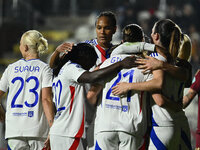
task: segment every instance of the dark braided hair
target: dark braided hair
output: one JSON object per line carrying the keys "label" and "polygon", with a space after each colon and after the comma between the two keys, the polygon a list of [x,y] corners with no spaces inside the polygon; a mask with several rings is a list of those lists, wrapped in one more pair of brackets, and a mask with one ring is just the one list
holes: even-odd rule
{"label": "dark braided hair", "polygon": [[60,70],[63,66],[64,64],[70,60],[71,62],[76,63],[82,66],[83,69],[88,70],[93,66],[95,65],[97,59],[97,55],[95,51],[94,47],[87,43],[80,43],[75,46],[73,46],[72,50],[61,59],[58,65],[53,71],[54,76],[57,76]]}

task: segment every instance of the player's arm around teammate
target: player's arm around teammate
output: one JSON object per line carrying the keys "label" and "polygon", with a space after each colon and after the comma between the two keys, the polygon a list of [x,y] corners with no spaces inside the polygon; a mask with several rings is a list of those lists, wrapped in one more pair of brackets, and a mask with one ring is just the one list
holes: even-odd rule
{"label": "player's arm around teammate", "polygon": [[[178,56],[179,59],[177,63],[176,64],[177,66],[171,64],[166,62],[162,61],[150,56],[146,56],[146,59],[140,59],[140,58],[135,61],[138,65],[139,64],[138,68],[140,69],[144,69],[143,73],[145,73],[147,71],[151,71],[158,70],[160,69],[169,73],[176,78],[184,81],[187,82],[187,86],[191,84],[191,66],[189,62],[187,61],[190,59],[191,55],[191,41],[189,37],[185,34],[183,36],[183,41],[180,47],[179,53]],[[137,83],[133,84],[123,83],[125,82],[120,83],[115,87],[113,89],[113,93],[117,95],[127,93],[127,91],[132,89],[135,90],[140,90],[142,89],[150,91],[157,90],[152,85],[157,82],[152,81],[154,82],[152,83],[141,83],[143,84],[139,83],[137,86]],[[161,106],[162,106],[164,101],[162,100],[163,101],[159,100],[161,101],[157,104]],[[167,102],[167,98],[163,96],[162,97],[161,99],[165,98]],[[148,88],[149,86],[153,88]]]}
{"label": "player's arm around teammate", "polygon": [[183,40],[179,51],[178,58],[182,60],[182,66],[175,66],[169,63],[161,61],[155,58],[148,56],[146,56],[146,59],[138,59],[137,58],[136,63],[141,64],[137,67],[140,69],[144,69],[144,73],[145,72],[148,70],[151,70],[149,71],[160,69],[169,73],[176,78],[180,80],[186,81],[188,80],[191,82],[192,75],[191,71],[190,67],[191,68],[188,61],[189,61],[191,56],[192,46],[191,40],[187,34],[183,34]]}
{"label": "player's arm around teammate", "polygon": [[[161,20],[156,23],[155,24],[152,30],[152,34],[151,35],[154,42],[156,44],[163,47],[168,51],[168,49],[171,56],[171,58],[175,59],[176,58],[178,54],[178,50],[180,47],[180,28],[178,28],[178,26],[168,19],[164,19],[166,20]],[[155,125],[156,123],[156,126],[152,128],[152,134],[154,131],[158,137],[158,138],[154,136],[151,137],[150,147],[160,149],[163,147],[171,149],[178,148],[179,146],[184,146],[184,144],[182,145],[182,142],[178,143],[171,144],[167,146],[168,141],[169,143],[173,142],[173,136],[175,136],[179,134],[174,134],[174,127],[179,124],[178,123],[171,126],[168,130],[173,132],[168,132],[167,137],[164,141],[161,137],[163,136],[160,131],[156,133],[157,130],[165,130],[165,124],[163,127],[162,121],[164,117],[163,118],[162,112],[166,116],[168,116],[170,112],[167,108],[165,113],[163,110],[156,102],[158,97],[153,92],[152,96],[154,100],[157,105],[152,105],[153,116],[152,116],[154,120],[152,120]],[[171,82],[172,87],[174,83],[171,81],[176,81],[181,89],[182,85],[180,81],[181,80],[175,80],[171,77],[169,75],[167,79],[165,82],[165,89],[166,90],[162,89],[162,92],[167,94],[165,95],[169,97],[172,95],[176,96],[176,98],[171,98],[172,101],[176,100],[177,101],[181,100],[180,99],[178,93],[178,91],[170,91],[166,89],[171,85],[167,85],[166,82]],[[180,112],[181,113],[174,113],[174,116],[181,114],[181,117],[177,119],[176,117],[171,120],[175,120],[182,119],[184,120],[181,120],[182,124],[186,125],[188,127],[183,127],[187,136],[189,140],[185,140],[187,141],[189,146],[190,146],[190,136],[188,124],[187,120],[182,110],[182,108]],[[121,91],[117,91],[117,87],[113,87],[113,92],[115,92],[119,94]],[[153,142],[157,139],[162,145],[161,147],[156,143]],[[133,83],[131,83],[132,85],[131,89],[135,89],[137,90],[136,84],[134,87]],[[170,123],[170,118],[166,117],[165,121],[169,121]],[[164,31],[170,31],[164,33],[163,34],[162,29]],[[142,87],[144,88],[143,90],[147,89],[147,87]],[[180,136],[178,139],[182,141],[182,140]],[[170,35],[168,34],[172,34],[168,37],[165,35]],[[176,38],[173,36],[177,34]],[[170,61],[169,56],[168,59],[169,63]],[[148,87],[153,87],[153,85],[152,85]],[[182,130],[182,126],[180,124],[181,128]],[[167,58],[167,55],[164,56]],[[122,90],[122,85],[121,88]],[[162,128],[157,128],[160,127]]]}

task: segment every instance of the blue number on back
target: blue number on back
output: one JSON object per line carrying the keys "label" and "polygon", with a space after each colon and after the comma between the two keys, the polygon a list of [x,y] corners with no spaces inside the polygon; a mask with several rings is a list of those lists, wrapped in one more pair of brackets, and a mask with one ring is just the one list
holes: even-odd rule
{"label": "blue number on back", "polygon": [[[64,108],[66,107],[62,107],[58,108],[60,103],[60,99],[62,90],[62,84],[60,80],[57,80],[59,81],[55,84],[54,82],[52,86],[54,87],[55,94],[54,92],[55,98],[55,104],[58,112],[59,111],[66,109]],[[59,94],[57,97],[56,92],[56,91],[58,87],[60,87]]]}
{"label": "blue number on back", "polygon": [[121,79],[121,71],[118,73],[118,77],[108,91],[106,95],[106,99],[115,100],[119,101],[119,97],[114,97],[110,96],[112,92],[112,87],[116,86],[118,82],[119,83]]}
{"label": "blue number on back", "polygon": [[[132,83],[133,82],[133,78],[134,70],[131,70],[129,71],[124,74],[123,73],[123,77],[125,77],[129,75],[129,83]],[[127,96],[127,102],[130,102],[131,98],[131,91],[128,91]]]}
{"label": "blue number on back", "polygon": [[21,85],[19,89],[15,95],[14,96],[11,102],[11,108],[23,108],[23,105],[21,104],[15,104],[17,98],[22,90],[24,86],[24,82],[23,78],[19,77],[15,77],[11,82],[14,84],[18,79],[21,83]]}
{"label": "blue number on back", "polygon": [[[112,91],[112,87],[116,86],[118,82],[119,83],[122,79],[122,75],[121,70],[118,74],[118,77],[112,85],[108,91],[106,95],[106,99],[119,101],[121,99],[118,97],[112,97],[111,95]],[[129,83],[132,83],[133,82],[133,78],[134,70],[129,70],[129,71],[123,74],[123,76],[124,78],[129,75]],[[131,92],[130,90],[127,94],[127,102],[130,102],[131,98]]]}
{"label": "blue number on back", "polygon": [[[17,98],[23,89],[24,87],[24,81],[22,77],[16,77],[11,81],[13,84],[17,81],[20,81],[21,83],[20,87],[17,92],[14,96],[11,102],[11,108],[23,108],[23,104],[16,104],[16,102]],[[30,76],[26,81],[28,84],[29,82],[29,81],[33,79],[35,82],[35,86],[34,88],[29,90],[30,93],[34,93],[35,97],[35,100],[33,104],[29,104],[26,100],[25,103],[25,105],[28,107],[34,107],[38,102],[39,97],[37,91],[37,90],[39,86],[39,82],[38,78],[34,76]]]}
{"label": "blue number on back", "polygon": [[25,105],[28,107],[34,107],[38,102],[39,97],[37,91],[35,90],[37,90],[39,86],[39,82],[37,77],[33,76],[30,77],[25,81],[28,82],[31,80],[34,80],[35,82],[35,87],[34,88],[29,90],[30,93],[34,93],[35,97],[35,99],[34,103],[30,104],[26,101],[25,100]]}

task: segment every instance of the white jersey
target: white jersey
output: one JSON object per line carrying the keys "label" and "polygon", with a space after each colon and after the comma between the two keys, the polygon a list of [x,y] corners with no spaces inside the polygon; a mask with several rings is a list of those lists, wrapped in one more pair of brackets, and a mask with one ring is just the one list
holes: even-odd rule
{"label": "white jersey", "polygon": [[[95,132],[97,133],[103,131],[119,131],[126,132],[133,135],[137,134],[144,135],[147,123],[146,122],[146,95],[144,92],[138,91],[129,91],[127,95],[124,97],[118,97],[113,95],[112,92],[112,87],[116,85],[117,83],[122,82],[130,82],[128,83],[137,82],[143,82],[149,80],[147,79],[152,79],[152,74],[148,74],[144,75],[141,71],[143,71],[136,68],[131,68],[133,69],[124,69],[119,72],[118,75],[114,76],[110,78],[105,81],[105,85],[103,91],[102,100],[101,104],[97,107],[97,114],[95,122]],[[106,60],[101,66],[101,68],[107,67],[108,66],[121,60],[130,55],[116,55]]]}
{"label": "white jersey", "polygon": [[[182,119],[185,120],[185,113],[182,111],[178,113],[174,113],[174,112],[167,108],[159,107],[159,106],[155,104],[154,100],[152,99],[151,103],[152,113],[152,124],[157,126],[173,126],[175,123],[179,123],[179,121],[177,122],[177,119],[180,120]],[[163,86],[162,89],[162,94],[172,101],[176,102],[181,101],[183,96],[184,82],[178,80],[173,77],[167,73],[165,73]],[[160,54],[156,55],[156,53],[152,53],[151,56],[163,61],[167,61],[163,59],[162,58]]]}
{"label": "white jersey", "polygon": [[56,116],[55,114],[54,122],[50,130],[50,134],[53,135],[72,137],[77,137],[81,138],[82,137],[84,133],[85,113],[84,89],[84,86],[77,81],[78,79],[86,70],[82,69],[80,65],[73,63],[69,60],[61,69],[57,77],[54,78],[53,83],[52,90],[53,88],[54,97],[53,99],[56,105],[57,111]]}
{"label": "white jersey", "polygon": [[49,128],[48,127],[48,123],[46,119],[45,115],[43,111],[42,102],[40,98],[41,96],[41,89],[47,87],[52,87],[52,71],[47,64],[38,59],[34,59],[26,61],[25,59],[21,59],[16,62],[8,66],[2,76],[0,83],[0,90],[5,92],[9,91],[7,96],[6,127],[6,138],[19,137],[47,137]]}
{"label": "white jersey", "polygon": [[111,56],[109,54],[110,50],[111,46],[112,48],[112,43],[110,48],[106,49],[103,48],[98,44],[96,39],[95,39],[88,41],[89,40],[85,41],[85,42],[94,46],[96,52],[98,57],[96,63],[96,65],[98,65],[105,61],[105,60]]}

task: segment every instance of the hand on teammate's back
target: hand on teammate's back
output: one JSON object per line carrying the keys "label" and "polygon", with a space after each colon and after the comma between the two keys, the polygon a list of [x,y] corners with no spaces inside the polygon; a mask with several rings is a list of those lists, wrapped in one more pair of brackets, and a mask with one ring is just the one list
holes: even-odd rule
{"label": "hand on teammate's back", "polygon": [[125,82],[119,82],[121,83],[117,83],[117,85],[112,88],[112,94],[114,95],[121,96],[127,93],[130,89],[129,85],[130,87],[130,84]]}

